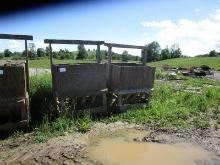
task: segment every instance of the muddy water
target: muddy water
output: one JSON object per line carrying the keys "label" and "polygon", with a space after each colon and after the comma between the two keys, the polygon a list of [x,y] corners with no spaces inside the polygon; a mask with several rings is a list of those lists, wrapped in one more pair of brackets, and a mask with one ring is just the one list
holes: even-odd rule
{"label": "muddy water", "polygon": [[129,135],[126,137],[119,137],[103,138],[96,144],[90,147],[88,151],[91,158],[96,161],[106,165],[113,165],[117,164],[122,165],[144,165],[148,164],[157,165],[195,165],[199,162],[206,162],[209,158],[209,152],[197,146],[185,143],[173,144],[145,143],[147,142],[135,142],[130,138],[135,135]]}

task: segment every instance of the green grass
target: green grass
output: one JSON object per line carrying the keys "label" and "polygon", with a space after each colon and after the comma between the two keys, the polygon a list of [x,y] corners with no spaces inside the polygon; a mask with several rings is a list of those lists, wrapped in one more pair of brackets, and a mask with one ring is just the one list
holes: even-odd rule
{"label": "green grass", "polygon": [[[205,129],[210,127],[210,120],[215,119],[216,115],[212,116],[213,112],[220,114],[220,83],[212,80],[202,79],[190,79],[181,84],[177,85],[174,81],[174,83],[156,82],[154,91],[151,99],[149,105],[144,108],[135,110],[131,110],[125,113],[118,115],[114,115],[110,117],[103,120],[104,122],[123,121],[142,124],[144,123],[157,128],[163,128],[170,129],[174,128],[183,129],[193,128],[200,129]],[[188,88],[194,86],[201,86],[201,93],[195,93],[190,91],[184,90]],[[215,86],[210,86],[211,83]],[[216,119],[220,121],[220,118]]]}
{"label": "green grass", "polygon": [[[50,68],[50,60],[45,58],[43,59],[33,60],[29,60],[29,67],[34,68]],[[67,64],[82,63],[93,63],[96,61],[94,60],[71,60],[73,59],[65,60],[67,59],[63,60],[54,59],[54,61],[53,59],[54,64]]]}
{"label": "green grass", "polygon": [[189,67],[196,66],[207,65],[217,70],[220,70],[220,57],[193,57],[191,58],[180,58],[164,60],[156,62],[149,63],[150,66],[161,67],[163,66],[161,65],[167,64],[173,67]]}
{"label": "green grass", "polygon": [[42,142],[47,140],[52,137],[63,135],[69,132],[77,131],[84,132],[88,131],[90,129],[91,125],[91,120],[90,115],[86,113],[80,116],[72,116],[69,107],[66,107],[65,112],[62,112],[59,117],[55,117],[52,112],[53,108],[52,103],[51,75],[47,74],[43,74],[45,75],[40,75],[32,76],[30,80],[30,84],[31,84],[30,88],[31,108],[31,125],[35,131],[36,129],[34,138],[36,142]]}
{"label": "green grass", "polygon": [[[174,82],[156,81],[154,90],[149,103],[145,108],[130,110],[124,113],[109,116],[101,118],[92,119],[89,114],[86,113],[81,116],[72,116],[70,107],[66,107],[65,111],[57,118],[51,118],[52,98],[51,91],[51,79],[50,75],[31,76],[31,87],[30,98],[31,96],[32,121],[34,118],[37,122],[33,124],[34,130],[34,139],[38,142],[42,142],[47,140],[52,137],[56,136],[65,135],[66,133],[76,131],[85,132],[89,130],[94,120],[108,123],[118,121],[125,121],[131,123],[146,124],[156,128],[175,129],[189,129],[187,128],[205,129],[210,128],[210,121],[215,121],[220,124],[220,82],[214,80],[202,78],[189,78],[188,80],[180,82]],[[200,89],[197,91],[189,90],[189,88],[193,89],[195,87]]]}

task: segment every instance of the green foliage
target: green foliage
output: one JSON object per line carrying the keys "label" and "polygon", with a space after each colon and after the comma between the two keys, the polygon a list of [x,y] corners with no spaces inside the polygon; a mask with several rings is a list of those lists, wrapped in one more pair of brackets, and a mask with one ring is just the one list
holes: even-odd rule
{"label": "green foliage", "polygon": [[37,51],[37,56],[40,57],[44,57],[46,55],[46,51],[42,48],[38,48]]}
{"label": "green foliage", "polygon": [[209,57],[216,57],[218,55],[216,51],[214,50],[213,50],[209,52]]}
{"label": "green foliage", "polygon": [[219,82],[213,81],[212,82],[213,85],[218,85],[218,87],[214,86],[208,86],[204,84],[211,84],[210,80],[202,79],[203,85],[204,83],[201,93],[197,93],[184,90],[194,84],[195,85],[197,84],[197,80],[191,79],[177,87],[175,83],[156,82],[155,86],[154,91],[150,101],[149,105],[142,109],[131,110],[125,113],[118,115],[114,115],[109,118],[104,119],[105,122],[109,122],[121,120],[133,123],[145,123],[158,128],[180,128],[178,129],[192,128],[205,129],[209,127],[209,122],[211,119],[209,118],[210,110],[214,107],[215,111],[212,113],[220,113],[218,109],[220,105],[220,90],[220,86]]}
{"label": "green foliage", "polygon": [[85,48],[84,45],[78,45],[78,52],[76,60],[77,59],[82,59],[80,60],[86,59],[88,54],[87,53]]}
{"label": "green foliage", "polygon": [[30,79],[30,96],[31,100],[30,104],[31,108],[31,119],[33,123],[41,122],[45,116],[50,116],[52,103],[51,83],[51,75],[44,74],[46,75],[40,75],[32,76]]}
{"label": "green foliage", "polygon": [[4,54],[2,53],[0,53],[0,59],[3,59],[4,58]]}
{"label": "green foliage", "polygon": [[158,42],[156,41],[154,41],[147,45],[148,48],[145,50],[144,49],[142,53],[147,55],[147,60],[148,62],[160,60],[160,52],[161,48]]}
{"label": "green foliage", "polygon": [[4,56],[7,57],[11,57],[13,53],[8,49],[5,49],[4,52]]}
{"label": "green foliage", "polygon": [[185,67],[200,66],[205,64],[212,68],[217,69],[215,70],[219,69],[220,71],[220,57],[189,57],[187,58],[179,58],[171,59],[160,61],[149,63],[150,66],[161,67],[165,64],[167,64],[172,67]]}
{"label": "green foliage", "polygon": [[61,136],[65,135],[74,131],[86,132],[86,131],[90,130],[91,126],[91,122],[92,122],[89,114],[86,113],[81,116],[75,117],[67,113],[63,114],[59,117],[54,120],[55,121],[50,121],[47,116],[45,116],[43,122],[39,124],[37,130],[35,134],[35,141],[38,142],[42,142],[46,141],[50,138],[57,136]]}
{"label": "green foliage", "polygon": [[126,50],[122,53],[121,58],[121,59],[123,62],[127,62],[128,60],[128,52]]}
{"label": "green foliage", "polygon": [[163,60],[171,58],[170,57],[170,53],[168,48],[164,48],[166,49],[162,49],[161,54],[162,61]]}

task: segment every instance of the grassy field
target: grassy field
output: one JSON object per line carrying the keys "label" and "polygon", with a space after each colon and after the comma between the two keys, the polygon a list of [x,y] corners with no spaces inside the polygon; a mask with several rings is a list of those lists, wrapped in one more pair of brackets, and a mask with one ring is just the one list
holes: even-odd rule
{"label": "grassy field", "polygon": [[183,130],[188,129],[208,129],[214,124],[215,129],[220,129],[220,82],[214,80],[202,78],[191,78],[185,81],[179,82],[156,81],[153,93],[149,103],[145,108],[137,109],[133,109],[121,114],[115,114],[104,116],[100,118],[93,118],[87,113],[84,115],[75,117],[71,115],[71,110],[67,106],[65,112],[59,117],[53,120],[49,118],[52,105],[51,102],[52,98],[51,91],[51,76],[49,75],[31,76],[31,90],[30,94],[31,100],[31,109],[32,119],[37,123],[33,124],[33,128],[37,127],[35,134],[35,140],[39,142],[47,140],[49,138],[56,136],[63,135],[67,132],[80,131],[84,132],[89,130],[93,122],[99,121],[107,123],[118,121],[125,121],[131,123],[142,124],[146,124],[154,128],[173,129]]}
{"label": "grassy field", "polygon": [[220,57],[193,57],[191,58],[180,58],[164,60],[156,62],[153,62],[149,64],[151,66],[160,67],[164,64],[167,64],[173,67],[187,67],[196,66],[207,65],[217,70],[220,70]]}
{"label": "grassy field", "polygon": [[[48,59],[40,59],[38,60],[29,60],[29,66],[32,68],[50,68],[50,60]],[[94,60],[70,60],[72,59],[65,60],[67,59],[63,60],[59,60],[55,59],[52,61],[56,64],[67,64],[82,63],[93,63],[96,61]]]}
{"label": "grassy field", "polygon": [[[208,65],[212,68],[217,69],[215,70],[220,70],[220,57],[195,57],[191,58],[181,58],[164,60],[156,62],[149,63],[150,66],[160,67],[164,64],[167,64],[173,67],[188,67],[195,66]],[[29,63],[31,64],[29,64],[31,68],[50,68],[50,63],[49,59],[40,59],[38,60],[30,60]],[[54,63],[59,64],[64,63],[62,64],[70,63],[74,64],[75,63],[93,63],[96,61],[94,60],[60,60],[54,59]],[[138,62],[136,61],[128,61],[131,62]],[[119,61],[113,61],[116,62],[121,62]],[[105,62],[107,61],[103,61],[101,62]]]}

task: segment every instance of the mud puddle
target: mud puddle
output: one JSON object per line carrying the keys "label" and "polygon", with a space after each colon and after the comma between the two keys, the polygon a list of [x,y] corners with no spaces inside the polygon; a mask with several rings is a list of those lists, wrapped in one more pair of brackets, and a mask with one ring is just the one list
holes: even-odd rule
{"label": "mud puddle", "polygon": [[116,164],[121,165],[132,165],[136,164],[141,165],[151,164],[158,165],[187,165],[208,164],[212,164],[212,153],[194,144],[185,143],[167,144],[147,142],[143,142],[139,141],[139,143],[133,140],[146,136],[147,132],[143,133],[143,131],[138,132],[133,130],[128,132],[117,133],[116,136],[112,135],[113,136],[101,138],[98,142],[91,145],[88,149],[89,157],[94,160],[97,164],[114,165]]}

